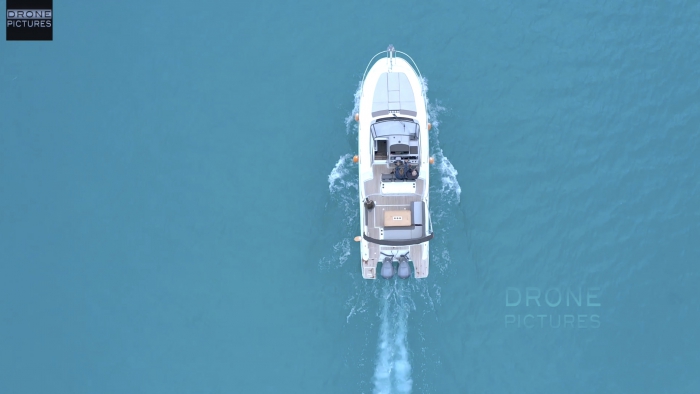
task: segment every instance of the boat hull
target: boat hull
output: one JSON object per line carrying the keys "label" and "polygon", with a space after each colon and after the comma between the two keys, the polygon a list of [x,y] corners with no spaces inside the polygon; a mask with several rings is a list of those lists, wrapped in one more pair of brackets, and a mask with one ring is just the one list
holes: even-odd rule
{"label": "boat hull", "polygon": [[[363,236],[360,241],[362,274],[364,279],[377,279],[383,260],[388,256],[400,256],[406,254],[410,257],[411,270],[413,278],[426,278],[429,273],[429,241],[432,237],[429,213],[429,148],[427,108],[423,80],[410,63],[401,57],[388,56],[375,62],[366,74],[361,90],[358,117],[358,167],[359,175],[360,229]],[[392,118],[403,119],[419,125],[414,139],[420,140],[415,159],[410,161],[416,169],[420,169],[418,177],[409,181],[395,182],[382,181],[393,166],[390,157],[384,160],[378,159],[375,137],[371,127],[378,122],[388,121]],[[386,222],[387,212],[408,212],[413,209],[417,210],[412,214],[414,221],[418,216],[423,221],[412,229],[415,238],[397,241],[388,238],[389,232],[402,227],[392,227]],[[366,200],[370,200],[377,206],[367,209]],[[389,90],[386,96],[383,91],[388,77]],[[396,92],[391,90],[392,78],[396,80]]]}

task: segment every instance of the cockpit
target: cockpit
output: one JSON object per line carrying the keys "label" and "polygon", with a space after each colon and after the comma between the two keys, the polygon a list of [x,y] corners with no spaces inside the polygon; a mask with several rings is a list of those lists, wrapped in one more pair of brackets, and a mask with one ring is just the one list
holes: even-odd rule
{"label": "cockpit", "polygon": [[386,164],[388,168],[392,169],[391,177],[385,176],[383,181],[395,180],[396,181],[417,179],[419,171],[420,155],[419,125],[410,118],[404,118],[395,116],[377,120],[371,127],[371,138],[373,157],[373,164]]}

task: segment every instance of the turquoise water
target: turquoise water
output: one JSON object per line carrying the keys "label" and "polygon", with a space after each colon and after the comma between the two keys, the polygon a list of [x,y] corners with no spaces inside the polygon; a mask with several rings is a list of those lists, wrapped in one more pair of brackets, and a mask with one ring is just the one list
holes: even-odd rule
{"label": "turquoise water", "polygon": [[[698,266],[700,258],[700,5],[692,2],[592,2],[564,4],[545,2],[318,3],[302,2],[273,4],[151,2],[87,5],[56,3],[53,43],[0,42],[0,393],[627,393],[700,393]],[[356,171],[349,157],[356,153],[356,127],[352,121],[355,94],[367,61],[390,43],[413,56],[426,79],[433,123],[431,207],[436,238],[431,244],[431,276],[424,281],[362,281],[359,267]]]}

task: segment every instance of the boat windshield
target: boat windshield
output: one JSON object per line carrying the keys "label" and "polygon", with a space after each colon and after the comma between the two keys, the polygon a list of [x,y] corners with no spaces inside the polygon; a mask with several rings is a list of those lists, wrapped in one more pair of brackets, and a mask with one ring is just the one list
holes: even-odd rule
{"label": "boat windshield", "polygon": [[407,135],[416,138],[418,131],[418,124],[409,119],[401,118],[397,118],[378,122],[371,126],[372,134],[373,138],[387,137],[385,136]]}

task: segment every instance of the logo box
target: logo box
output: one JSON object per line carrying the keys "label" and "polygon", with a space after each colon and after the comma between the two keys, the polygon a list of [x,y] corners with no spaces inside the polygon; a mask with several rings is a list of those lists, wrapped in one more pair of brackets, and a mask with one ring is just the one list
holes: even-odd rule
{"label": "logo box", "polygon": [[26,41],[53,41],[53,0],[6,0],[6,40],[9,41],[21,40]]}

